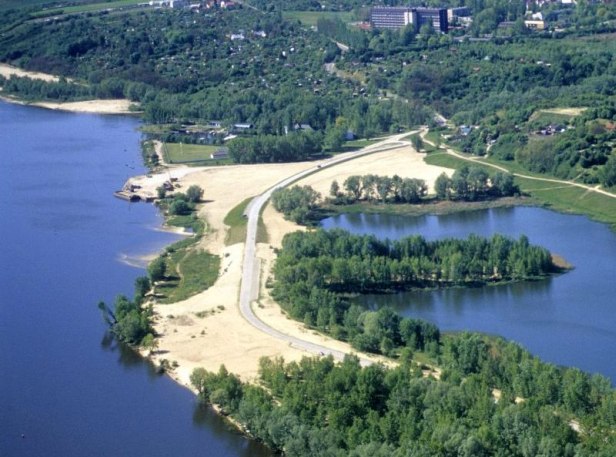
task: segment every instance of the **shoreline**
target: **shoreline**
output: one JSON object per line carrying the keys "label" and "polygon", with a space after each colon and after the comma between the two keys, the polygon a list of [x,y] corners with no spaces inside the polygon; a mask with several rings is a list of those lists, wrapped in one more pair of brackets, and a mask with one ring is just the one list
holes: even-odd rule
{"label": "shoreline", "polygon": [[477,211],[495,208],[509,208],[519,206],[538,206],[531,198],[523,197],[505,197],[480,201],[431,201],[427,200],[421,203],[414,204],[406,203],[375,203],[362,201],[357,203],[336,205],[331,203],[326,203],[320,206],[324,213],[322,219],[343,214],[354,214],[358,213],[373,214],[382,214],[400,216],[410,216],[415,217],[427,215],[434,215],[439,216],[464,212]]}
{"label": "shoreline", "polygon": [[0,101],[23,106],[34,107],[58,111],[62,111],[74,113],[106,115],[127,115],[140,116],[143,112],[131,110],[131,107],[136,105],[126,99],[94,99],[81,101],[65,102],[30,102],[10,96],[4,95],[0,95]]}
{"label": "shoreline", "polygon": [[[239,312],[239,287],[241,282],[244,242],[226,246],[225,241],[227,229],[223,221],[229,211],[243,201],[265,191],[284,177],[315,166],[313,161],[285,164],[238,165],[223,167],[173,167],[152,175],[132,177],[129,181],[140,186],[139,192],[149,194],[171,173],[180,185],[180,191],[192,185],[199,185],[205,190],[204,199],[198,210],[198,217],[206,220],[210,230],[196,246],[221,257],[222,262],[218,279],[210,288],[179,303],[169,304],[155,303],[153,325],[157,335],[158,349],[148,357],[157,366],[164,359],[179,366],[167,374],[177,382],[192,391],[189,380],[193,368],[201,367],[216,372],[221,364],[247,382],[256,378],[259,357],[282,357],[287,361],[299,360],[304,356],[314,355],[261,332],[248,323]],[[277,247],[286,233],[304,228],[288,222],[268,204],[262,216],[270,239],[257,245],[257,256],[261,264],[260,287],[261,295],[252,308],[260,319],[284,333],[345,352],[357,352],[347,344],[319,334],[288,318],[270,296],[264,285],[269,276]],[[397,174],[403,164],[409,165],[404,176],[425,178],[431,184],[445,169],[423,163],[423,154],[417,153],[406,144],[401,144],[398,148],[376,153],[341,164],[302,179],[299,184],[311,184],[324,193],[330,188],[332,176],[353,175],[377,169],[382,174]],[[241,182],[242,186],[230,186],[229,182]],[[372,357],[376,361],[385,361],[378,357]]]}

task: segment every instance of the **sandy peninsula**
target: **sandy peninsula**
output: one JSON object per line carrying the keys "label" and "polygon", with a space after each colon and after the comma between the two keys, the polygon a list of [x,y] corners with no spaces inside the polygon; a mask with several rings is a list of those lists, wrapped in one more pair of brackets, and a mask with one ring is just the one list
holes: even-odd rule
{"label": "sandy peninsula", "polygon": [[[1,98],[8,102],[23,104],[49,109],[73,112],[103,114],[133,114],[138,112],[134,103],[129,100],[123,99],[97,99],[74,102],[38,102],[28,103],[6,95]],[[26,71],[10,65],[0,63],[0,75],[6,78],[10,78],[11,76],[24,77],[50,82],[57,82],[61,79],[59,76],[38,72]],[[66,80],[71,82],[71,79]]]}
{"label": "sandy peninsula", "polygon": [[[131,183],[141,186],[143,192],[151,192],[169,177],[177,178],[183,190],[194,183],[204,188],[206,203],[200,208],[200,214],[207,222],[209,233],[202,241],[200,247],[222,257],[221,268],[218,280],[211,288],[180,303],[154,306],[155,315],[154,324],[159,337],[157,351],[151,356],[155,363],[165,359],[178,365],[171,375],[180,383],[188,387],[190,374],[196,366],[215,371],[222,364],[245,380],[251,380],[257,375],[259,357],[284,357],[286,361],[297,360],[306,355],[313,355],[254,329],[240,314],[238,304],[244,244],[225,245],[226,230],[223,219],[230,210],[247,198],[256,196],[284,178],[314,166],[313,162],[300,163],[245,165],[200,168],[172,167],[159,175],[131,178]],[[424,179],[431,187],[438,175],[449,170],[425,164],[422,154],[417,153],[409,144],[400,147],[358,158],[321,171],[302,180],[298,184],[311,185],[325,196],[334,178],[341,184],[348,175],[361,174],[397,175]],[[340,351],[353,352],[349,345],[323,336],[286,317],[269,295],[264,283],[270,275],[270,269],[275,258],[274,248],[279,247],[285,234],[302,228],[286,220],[268,204],[263,214],[269,242],[259,244],[257,251],[261,264],[261,287],[259,300],[252,305],[258,317],[281,332]]]}
{"label": "sandy peninsula", "polygon": [[65,102],[61,103],[49,102],[39,102],[31,103],[30,105],[49,109],[73,112],[100,114],[136,114],[139,112],[134,108],[135,104],[129,100],[125,99],[94,99],[75,102]]}

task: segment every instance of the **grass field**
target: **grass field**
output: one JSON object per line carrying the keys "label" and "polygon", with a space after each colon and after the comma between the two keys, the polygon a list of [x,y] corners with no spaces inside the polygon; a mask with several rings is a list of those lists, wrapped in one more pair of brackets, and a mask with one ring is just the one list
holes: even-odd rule
{"label": "grass field", "polygon": [[353,13],[349,12],[332,12],[326,11],[322,12],[316,11],[287,11],[282,13],[285,20],[297,20],[306,25],[315,27],[319,18],[337,18],[346,23],[353,21]]}
{"label": "grass field", "polygon": [[[225,240],[227,246],[242,242],[245,242],[247,231],[247,219],[243,215],[245,209],[252,199],[254,197],[249,197],[231,210],[225,217],[223,223],[229,227]],[[259,218],[257,230],[257,243],[266,243],[268,240],[267,232],[261,216]]]}
{"label": "grass field", "polygon": [[538,125],[546,126],[550,124],[561,124],[568,125],[575,116],[564,114],[549,112],[541,111],[537,111],[530,117],[529,122]]}
{"label": "grass field", "polygon": [[182,249],[171,253],[166,259],[167,270],[173,272],[177,271],[180,275],[171,277],[170,280],[161,285],[157,286],[156,292],[165,295],[161,301],[163,303],[174,303],[190,297],[209,288],[217,279],[220,266],[220,257],[211,254],[205,251],[192,249],[188,251]]}
{"label": "grass field", "polygon": [[219,146],[186,144],[178,143],[164,143],[164,150],[165,162],[178,164],[179,163],[201,165],[212,165],[227,164],[231,163],[230,159],[211,159],[211,154],[221,148]]}
{"label": "grass field", "polygon": [[[561,212],[584,214],[595,220],[606,223],[616,230],[616,199],[570,185],[515,177],[516,181],[523,193],[530,194],[538,205],[546,206]],[[428,155],[424,160],[429,164],[452,168],[458,168],[464,165],[469,165],[469,162],[444,153],[434,153]],[[498,162],[491,160],[490,162],[509,169],[512,172],[543,178],[551,179],[551,177],[531,173],[523,169],[518,164],[507,162]],[[494,173],[494,168],[483,166],[490,173]],[[475,165],[482,165],[477,163],[471,163]]]}
{"label": "grass field", "polygon": [[229,227],[225,240],[225,244],[229,246],[237,243],[244,242],[246,238],[246,232],[247,218],[242,215],[249,202],[253,199],[250,197],[245,200],[231,210],[225,217],[223,223]]}

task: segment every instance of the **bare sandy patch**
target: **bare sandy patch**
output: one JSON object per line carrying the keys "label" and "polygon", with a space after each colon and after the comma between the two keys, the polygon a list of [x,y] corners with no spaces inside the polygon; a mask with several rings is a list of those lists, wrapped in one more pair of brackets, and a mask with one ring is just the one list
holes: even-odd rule
{"label": "bare sandy patch", "polygon": [[[49,82],[58,82],[61,78],[58,76],[40,72],[35,72],[23,70],[19,68],[6,64],[0,63],[0,75],[8,79],[12,76],[23,77],[27,77],[33,79],[41,80]],[[70,81],[69,79],[66,80]]]}
{"label": "bare sandy patch", "polygon": [[157,305],[153,308],[155,312],[154,327],[159,336],[157,350],[151,358],[158,363],[163,359],[179,364],[171,375],[181,384],[189,387],[189,376],[195,368],[200,367],[216,372],[222,363],[228,370],[239,375],[245,380],[252,380],[257,375],[259,358],[263,356],[272,357],[282,356],[287,360],[298,360],[307,353],[290,347],[286,343],[262,333],[242,318],[237,305],[241,275],[242,254],[244,245],[240,243],[225,248],[222,253],[222,262],[220,275],[215,285],[211,288],[182,302],[170,305]]}
{"label": "bare sandy patch", "polygon": [[96,100],[90,100],[74,102],[64,102],[60,103],[52,102],[40,102],[32,103],[32,105],[48,109],[85,113],[102,114],[133,114],[137,112],[130,108],[136,104],[126,99],[98,99]]}
{"label": "bare sandy patch", "polygon": [[568,108],[557,108],[545,109],[539,110],[539,112],[555,114],[559,114],[571,116],[578,116],[588,109],[585,107],[570,107]]}
{"label": "bare sandy patch", "polygon": [[373,174],[383,176],[390,176],[397,175],[403,178],[413,178],[424,179],[432,192],[435,179],[442,173],[452,174],[452,170],[427,164],[423,161],[425,154],[416,152],[410,145],[365,156],[321,171],[302,180],[297,184],[304,185],[310,185],[324,196],[328,196],[331,183],[336,179],[341,187],[345,179],[352,175],[358,175]]}

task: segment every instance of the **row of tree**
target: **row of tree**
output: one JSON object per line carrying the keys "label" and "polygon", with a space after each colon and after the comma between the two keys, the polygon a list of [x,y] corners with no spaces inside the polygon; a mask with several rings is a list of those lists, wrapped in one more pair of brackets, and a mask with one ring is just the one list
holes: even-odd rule
{"label": "row of tree", "polygon": [[322,135],[317,132],[295,132],[285,136],[264,135],[266,136],[245,137],[237,138],[229,143],[229,157],[236,163],[266,163],[289,162],[307,160],[315,154],[321,152],[323,139]]}
{"label": "row of tree", "polygon": [[494,198],[515,196],[520,194],[520,190],[514,181],[514,176],[510,173],[498,171],[491,175],[483,167],[469,166],[463,166],[455,171],[451,178],[445,173],[441,174],[435,181],[435,190],[437,199],[444,200],[457,200],[472,201],[483,200],[489,198]]}
{"label": "row of tree", "polygon": [[[424,180],[412,178],[402,178],[397,175],[392,177],[369,174],[364,176],[356,175],[350,176],[344,181],[342,191],[337,181],[333,181],[330,190],[330,201],[335,204],[350,204],[360,201],[388,203],[406,203],[417,204],[425,200],[428,194],[428,186]],[[518,195],[520,191],[515,182],[512,174],[498,171],[491,175],[483,167],[469,166],[464,166],[454,172],[451,178],[445,173],[441,174],[435,182],[436,200],[454,200],[473,201]]]}
{"label": "row of tree", "polygon": [[428,187],[425,181],[421,179],[407,178],[402,178],[397,175],[392,177],[369,174],[364,176],[356,175],[350,176],[343,182],[343,188],[345,192],[341,192],[340,187],[337,181],[333,181],[330,190],[330,197],[334,203],[352,203],[363,200],[370,202],[378,201],[384,203],[390,202],[395,203],[418,203],[427,195]]}

